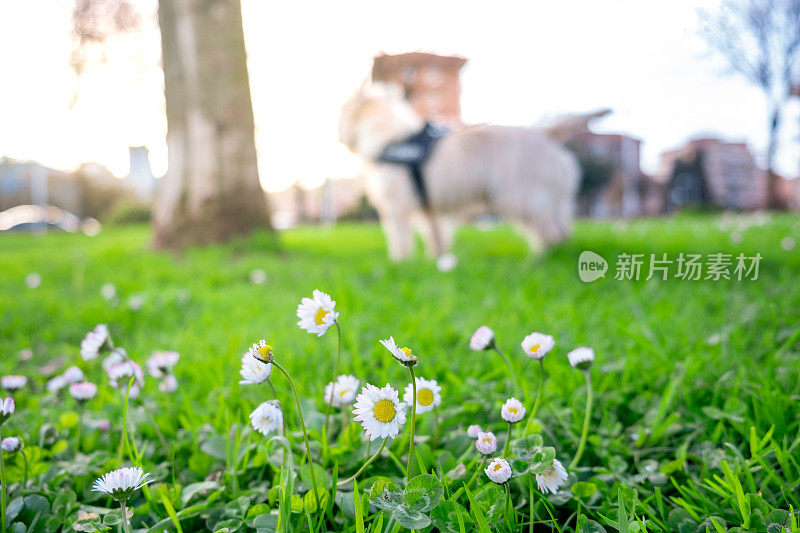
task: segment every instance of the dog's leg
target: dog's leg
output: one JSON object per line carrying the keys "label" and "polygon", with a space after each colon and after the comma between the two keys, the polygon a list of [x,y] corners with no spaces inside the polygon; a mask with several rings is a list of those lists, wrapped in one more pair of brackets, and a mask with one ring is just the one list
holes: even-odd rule
{"label": "dog's leg", "polygon": [[530,253],[533,256],[537,256],[541,254],[544,249],[545,242],[540,229],[536,223],[531,221],[523,220],[524,221],[519,221],[518,226],[521,232],[526,239],[529,247]]}
{"label": "dog's leg", "polygon": [[[438,257],[451,249],[454,235],[457,224],[449,217],[445,215],[436,215],[430,216],[424,213],[418,213],[415,217],[414,226],[421,235],[425,246],[426,254],[431,257]],[[435,227],[431,226],[435,223]]]}
{"label": "dog's leg", "polygon": [[380,213],[381,224],[387,239],[388,248],[390,259],[394,261],[400,260],[408,257],[411,253],[413,249],[413,235],[411,226],[408,219],[402,217],[393,210]]}

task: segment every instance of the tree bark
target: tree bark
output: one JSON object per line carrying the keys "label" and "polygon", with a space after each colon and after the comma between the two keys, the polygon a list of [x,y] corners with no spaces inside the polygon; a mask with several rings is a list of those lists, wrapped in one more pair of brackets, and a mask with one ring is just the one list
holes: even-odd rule
{"label": "tree bark", "polygon": [[778,187],[778,183],[779,177],[774,170],[775,156],[777,152],[778,142],[778,137],[781,121],[781,104],[773,104],[769,118],[768,144],[767,151],[767,204],[768,208],[778,210],[786,208],[779,194]]}
{"label": "tree bark", "polygon": [[245,53],[240,0],[160,0],[159,9],[167,120],[168,170],[160,185],[153,211],[154,245],[161,248],[183,248],[189,245],[223,241],[233,236],[247,233],[254,228],[270,226],[265,195],[259,181],[254,136],[254,123]]}

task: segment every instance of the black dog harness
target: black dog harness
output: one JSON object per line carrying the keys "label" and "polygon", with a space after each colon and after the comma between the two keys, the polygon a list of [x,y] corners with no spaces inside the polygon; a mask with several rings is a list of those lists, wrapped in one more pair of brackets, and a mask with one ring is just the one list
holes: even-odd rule
{"label": "black dog harness", "polygon": [[415,189],[422,205],[426,210],[430,208],[428,195],[422,170],[422,166],[432,152],[438,141],[448,133],[447,128],[427,122],[421,131],[412,135],[406,139],[389,144],[377,159],[381,162],[392,163],[408,166]]}

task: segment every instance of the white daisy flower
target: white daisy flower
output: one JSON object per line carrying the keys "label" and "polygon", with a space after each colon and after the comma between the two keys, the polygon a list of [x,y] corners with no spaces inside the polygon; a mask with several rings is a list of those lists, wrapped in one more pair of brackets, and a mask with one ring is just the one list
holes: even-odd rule
{"label": "white daisy flower", "polygon": [[526,410],[522,403],[518,399],[511,397],[503,405],[501,409],[501,415],[504,420],[510,423],[515,423],[520,421],[524,418]]}
{"label": "white daisy flower", "polygon": [[586,347],[580,347],[568,353],[568,358],[571,366],[582,370],[586,370],[590,369],[595,358],[595,354],[593,349]]}
{"label": "white daisy flower", "polygon": [[129,499],[134,491],[139,489],[153,480],[148,479],[150,473],[144,473],[142,469],[138,467],[126,467],[106,473],[94,482],[92,491],[101,492],[108,494],[114,499],[118,501],[125,501]]}
{"label": "white daisy flower", "polygon": [[406,415],[404,411],[406,404],[399,401],[398,391],[394,389],[388,384],[381,389],[368,383],[357,397],[354,406],[354,421],[361,423],[371,441],[381,438],[393,438],[397,436],[400,430],[400,426],[406,422]]}
{"label": "white daisy flower", "polygon": [[481,427],[478,425],[470,425],[467,430],[467,434],[469,438],[475,439],[477,438],[479,434],[483,431]]}
{"label": "white daisy flower", "polygon": [[74,383],[78,383],[84,381],[84,373],[79,367],[75,366],[71,366],[63,373],[63,377],[67,383],[71,384]]}
{"label": "white daisy flower", "polygon": [[251,423],[254,429],[266,437],[273,432],[277,432],[282,428],[283,422],[283,413],[279,402],[275,400],[271,400],[260,404],[250,415]]}
{"label": "white daisy flower", "polygon": [[0,378],[0,387],[9,391],[14,391],[18,390],[22,388],[26,385],[28,380],[26,376],[18,375],[6,375],[1,377]]}
{"label": "white daisy flower", "polygon": [[64,375],[57,375],[47,381],[46,388],[50,393],[55,394],[69,384],[67,380]]}
{"label": "white daisy flower", "polygon": [[0,427],[11,417],[15,410],[15,404],[14,399],[9,397],[10,398],[0,399]]}
{"label": "white daisy flower", "polygon": [[248,354],[253,358],[260,362],[271,363],[273,356],[273,348],[271,345],[267,344],[265,339],[262,339],[252,345],[248,351]]}
{"label": "white daisy flower", "polygon": [[297,309],[297,317],[300,319],[297,324],[301,328],[320,337],[331,327],[338,318],[338,314],[335,310],[335,301],[327,294],[315,289],[312,298],[303,298]]}
{"label": "white daisy flower", "polygon": [[553,349],[555,342],[552,336],[537,332],[533,332],[525,337],[521,342],[521,346],[526,355],[527,355],[531,358],[539,360],[544,358],[547,353]]}
{"label": "white daisy flower", "polygon": [[360,382],[354,375],[341,375],[337,377],[336,382],[329,382],[324,391],[324,398],[327,403],[334,407],[339,407],[351,404],[355,399]]}
{"label": "white daisy flower", "polygon": [[154,352],[146,362],[146,366],[149,374],[156,379],[160,379],[171,372],[178,362],[181,356],[176,352],[172,351],[161,351],[159,352]]}
{"label": "white daisy flower", "polygon": [[111,367],[117,364],[124,362],[127,358],[127,351],[123,348],[115,348],[103,359],[102,364],[104,371],[108,372]]}
{"label": "white daisy flower", "polygon": [[267,274],[264,270],[260,269],[253,269],[250,273],[249,278],[251,283],[258,285],[262,284],[266,282],[268,278]]}
{"label": "white daisy flower", "polygon": [[4,452],[11,454],[15,453],[22,448],[22,441],[17,437],[8,437],[1,440],[0,443],[0,448]]}
{"label": "white daisy flower", "polygon": [[243,385],[252,384],[261,384],[268,380],[271,374],[272,365],[269,363],[265,363],[253,357],[252,350],[243,355],[242,360],[242,367],[239,372],[242,378],[238,383]]}
{"label": "white daisy flower", "polygon": [[39,287],[41,283],[42,279],[38,273],[32,272],[26,276],[26,282],[27,286],[31,289],[35,289]]}
{"label": "white daisy flower", "polygon": [[558,490],[558,488],[566,482],[568,478],[568,474],[560,461],[555,458],[553,464],[548,470],[541,474],[536,474],[536,479],[538,488],[542,493],[546,494],[549,492],[555,494]]}
{"label": "white daisy flower", "polygon": [[74,383],[69,386],[69,391],[71,396],[80,403],[86,402],[94,397],[97,392],[97,387],[94,383],[86,382],[79,383]]}
{"label": "white daisy flower", "polygon": [[393,356],[396,360],[405,366],[409,367],[417,365],[417,358],[408,347],[399,348],[392,337],[387,340],[381,340],[379,341]]}
{"label": "white daisy flower", "polygon": [[[415,377],[417,398],[416,413],[421,414],[429,412],[441,404],[441,397],[440,393],[441,389],[436,380],[427,380],[419,377]],[[412,384],[410,383],[405,387],[404,401],[407,405],[411,405],[413,398],[413,391]]]}
{"label": "white daisy flower", "polygon": [[494,458],[485,469],[486,474],[492,482],[499,484],[504,484],[510,479],[512,472],[510,465],[506,459],[500,458]]}
{"label": "white daisy flower", "polygon": [[81,354],[84,360],[94,360],[99,354],[100,349],[105,345],[109,338],[109,330],[106,324],[99,324],[85,336],[81,343]]}
{"label": "white daisy flower", "polygon": [[159,390],[166,393],[174,393],[178,387],[178,383],[176,377],[172,374],[167,374],[159,384]]}
{"label": "white daisy flower", "polygon": [[458,259],[454,254],[450,253],[445,253],[437,258],[436,262],[436,266],[439,271],[445,273],[450,272],[455,269],[458,263]]}
{"label": "white daisy flower", "polygon": [[493,345],[495,339],[493,330],[487,326],[483,325],[478,328],[473,334],[470,341],[470,349],[478,351],[482,351],[490,349]]}
{"label": "white daisy flower", "polygon": [[112,387],[121,389],[124,395],[131,377],[135,378],[130,391],[130,398],[134,399],[138,397],[141,388],[144,384],[144,374],[140,366],[132,360],[126,360],[111,366],[108,370],[109,382]]}
{"label": "white daisy flower", "polygon": [[101,295],[105,300],[110,301],[115,298],[117,293],[116,288],[113,284],[109,283],[105,283],[101,288]]}
{"label": "white daisy flower", "polygon": [[491,455],[496,451],[497,447],[497,440],[493,432],[480,432],[477,437],[476,443],[476,447],[481,454],[486,455]]}

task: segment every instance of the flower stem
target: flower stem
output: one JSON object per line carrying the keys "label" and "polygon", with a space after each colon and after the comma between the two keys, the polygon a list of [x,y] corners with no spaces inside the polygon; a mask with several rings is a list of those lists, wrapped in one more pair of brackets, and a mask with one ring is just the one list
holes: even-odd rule
{"label": "flower stem", "polygon": [[571,469],[577,466],[584,450],[588,433],[588,427],[590,422],[593,399],[593,393],[590,374],[588,370],[585,370],[584,373],[586,381],[587,391],[586,408],[582,430],[578,449],[569,467]]}
{"label": "flower stem", "polygon": [[314,493],[315,501],[317,505],[317,510],[320,511],[319,499],[319,495],[317,491],[317,486],[316,477],[314,471],[307,431],[304,421],[297,391],[294,383],[291,377],[285,369],[280,364],[273,360],[272,363],[286,378],[290,385],[295,399],[304,439],[306,449],[307,461],[309,467]]}
{"label": "flower stem", "polygon": [[[331,395],[333,395],[335,391],[335,385],[339,370],[341,354],[342,336],[341,329],[337,319],[334,323],[337,328],[337,356],[335,361],[334,372],[332,381],[333,385],[331,391]],[[324,435],[325,444],[327,445],[327,434],[329,427],[329,421],[332,397],[330,402],[326,397],[325,400],[326,406],[324,430],[325,437]]]}
{"label": "flower stem", "polygon": [[437,444],[440,432],[439,410],[438,406],[434,406],[434,433],[432,441],[432,448],[435,449]]}
{"label": "flower stem", "polygon": [[465,486],[468,488],[477,477],[482,470],[485,462],[486,456],[481,456],[481,459],[475,472],[471,478],[468,481]]}
{"label": "flower stem", "polygon": [[337,487],[345,485],[354,480],[365,470],[367,466],[373,462],[380,454],[384,448],[388,440],[388,437],[383,440],[383,441],[380,447],[377,452],[368,459],[361,467],[357,472],[350,477],[337,483]]}
{"label": "flower stem", "polygon": [[76,455],[81,452],[82,448],[82,431],[84,411],[82,402],[79,402],[79,420],[77,429],[76,442]]}
{"label": "flower stem", "polygon": [[492,348],[503,360],[509,369],[511,381],[515,391],[518,391],[517,382],[515,378],[516,372],[511,361],[497,345],[494,341],[492,344]]}
{"label": "flower stem", "polygon": [[512,427],[512,423],[510,421],[508,424],[508,430],[503,452],[502,456],[507,457],[508,455],[511,438]]}
{"label": "flower stem", "polygon": [[540,367],[540,382],[539,387],[536,398],[523,431],[523,436],[527,435],[530,427],[540,407],[543,395],[544,381],[544,375],[543,359],[539,359]]}
{"label": "flower stem", "polygon": [[409,447],[407,469],[407,482],[410,481],[412,472],[413,464],[412,459],[414,451],[415,422],[417,398],[416,381],[413,366],[408,366],[411,376],[412,390],[413,396],[410,429]]}
{"label": "flower stem", "polygon": [[534,488],[533,490],[534,474],[528,474],[529,494],[529,533],[533,533],[534,529]]}
{"label": "flower stem", "polygon": [[[0,521],[2,533],[6,533],[6,510],[7,490],[4,461],[2,451],[0,451],[0,483],[3,487],[0,487]],[[2,434],[0,430],[0,441],[2,441]]]}
{"label": "flower stem", "polygon": [[20,452],[23,458],[23,489],[27,488],[28,474],[28,463],[27,456],[24,449],[21,449]]}
{"label": "flower stem", "polygon": [[128,520],[128,515],[126,503],[123,499],[120,502],[122,513],[122,525],[124,533],[131,533],[131,527]]}

